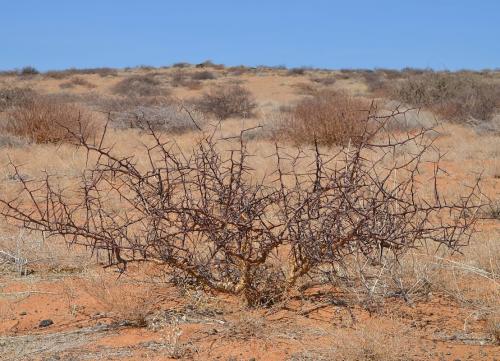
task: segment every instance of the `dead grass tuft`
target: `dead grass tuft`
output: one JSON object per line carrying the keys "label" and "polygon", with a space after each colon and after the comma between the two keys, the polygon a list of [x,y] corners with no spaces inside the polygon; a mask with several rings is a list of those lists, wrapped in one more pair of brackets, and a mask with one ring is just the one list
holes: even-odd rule
{"label": "dead grass tuft", "polygon": [[133,282],[129,280],[116,279],[116,277],[108,277],[103,273],[91,273],[86,278],[81,280],[79,287],[86,293],[95,299],[99,305],[102,315],[115,321],[125,323],[131,326],[142,327],[147,326],[147,318],[153,311],[156,305],[154,291],[150,285],[142,283]]}

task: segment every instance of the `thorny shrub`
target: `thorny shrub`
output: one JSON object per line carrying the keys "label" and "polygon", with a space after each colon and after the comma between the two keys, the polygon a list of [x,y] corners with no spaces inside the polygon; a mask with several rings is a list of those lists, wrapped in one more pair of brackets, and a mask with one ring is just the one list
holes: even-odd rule
{"label": "thorny shrub", "polygon": [[[252,306],[272,303],[290,292],[303,277],[331,269],[330,276],[335,277],[334,270],[341,266],[347,267],[350,256],[374,265],[390,253],[395,259],[422,242],[432,242],[455,249],[465,245],[474,230],[480,197],[478,182],[454,200],[443,198],[437,182],[430,180],[433,197],[421,193],[417,175],[421,170],[426,154],[432,150],[432,139],[425,130],[397,137],[385,132],[386,118],[369,115],[365,121],[374,123],[372,127],[365,126],[357,141],[333,154],[322,153],[317,143],[311,150],[284,150],[277,145],[273,156],[275,170],[262,177],[256,176],[243,132],[238,138],[219,138],[214,130],[196,139],[191,152],[183,152],[174,142],[163,139],[151,128],[152,144],[143,151],[148,162],[139,162],[138,156],[121,156],[105,145],[105,131],[96,144],[75,133],[88,155],[88,169],[76,178],[72,189],[57,188],[57,179],[48,175],[39,181],[19,182],[19,191],[0,195],[0,213],[9,220],[32,230],[40,230],[49,235],[63,235],[70,243],[84,245],[108,254],[108,264],[126,272],[128,264],[149,262],[156,265],[176,280],[217,292],[240,295]],[[417,150],[397,159],[393,156],[409,145]],[[434,180],[441,174],[438,159],[434,163]],[[12,164],[14,175],[22,171]]]}

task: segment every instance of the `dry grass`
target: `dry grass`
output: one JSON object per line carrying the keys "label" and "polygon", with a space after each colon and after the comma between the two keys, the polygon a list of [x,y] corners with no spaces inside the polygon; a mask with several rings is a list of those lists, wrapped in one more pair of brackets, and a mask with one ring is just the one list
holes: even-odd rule
{"label": "dry grass", "polygon": [[408,334],[411,330],[407,329],[401,324],[396,321],[392,321],[387,325],[381,325],[375,320],[366,320],[348,329],[342,328],[333,330],[328,332],[330,337],[331,343],[327,344],[321,344],[314,348],[310,348],[293,354],[287,361],[327,361],[332,360],[355,361],[401,361],[422,360],[421,356],[415,356],[415,350],[410,348],[412,339]]}
{"label": "dry grass", "polygon": [[127,280],[121,278],[117,279],[116,276],[107,274],[103,272],[90,272],[79,282],[78,287],[98,302],[99,308],[106,318],[110,318],[117,322],[124,322],[132,326],[143,327],[147,325],[147,317],[157,308],[154,289],[148,284],[135,282],[129,279]]}
{"label": "dry grass", "polygon": [[359,138],[365,131],[367,125],[366,120],[370,104],[366,101],[362,99],[353,97],[346,93],[329,91],[323,91],[309,98],[304,99],[289,112],[285,112],[279,128],[294,142],[298,144],[312,144],[315,140],[322,145],[345,145],[351,142],[357,142]]}
{"label": "dry grass", "polygon": [[64,104],[48,98],[39,97],[35,97],[8,111],[8,121],[5,128],[8,133],[25,138],[34,143],[57,143],[63,141],[71,141],[75,137],[70,133],[80,134],[86,137],[93,135],[96,130],[94,121],[91,113],[74,104]]}

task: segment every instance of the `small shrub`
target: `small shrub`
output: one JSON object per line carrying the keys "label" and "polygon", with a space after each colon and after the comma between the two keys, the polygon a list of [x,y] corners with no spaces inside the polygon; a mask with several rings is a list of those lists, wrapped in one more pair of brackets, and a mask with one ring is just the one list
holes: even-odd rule
{"label": "small shrub", "polygon": [[136,75],[128,77],[118,82],[113,88],[114,93],[119,95],[140,97],[147,96],[156,96],[167,95],[167,90],[162,86],[160,81],[153,76],[155,75],[150,74],[146,75]]}
{"label": "small shrub", "polygon": [[136,128],[148,131],[152,129],[156,131],[168,131],[172,133],[181,133],[196,130],[196,126],[201,118],[198,114],[189,113],[197,118],[197,123],[195,124],[188,113],[177,104],[163,104],[161,105],[140,105],[126,111],[122,111],[112,114],[112,119],[115,126],[122,128]]}
{"label": "small shrub", "polygon": [[235,76],[239,76],[243,75],[247,73],[250,73],[254,71],[254,69],[246,67],[247,66],[239,65],[241,66],[236,66],[228,68],[228,74]]}
{"label": "small shrub", "polygon": [[29,88],[6,88],[4,89],[0,89],[0,112],[4,111],[9,108],[19,105],[36,96],[36,92]]}
{"label": "small shrub", "polygon": [[303,67],[299,68],[293,68],[288,70],[287,75],[294,76],[305,75],[307,69]]}
{"label": "small shrub", "polygon": [[214,116],[219,119],[225,119],[234,116],[246,118],[251,117],[257,105],[251,93],[245,88],[239,85],[226,85],[214,87],[200,98],[195,101],[195,108],[203,114]]}
{"label": "small shrub", "polygon": [[179,63],[174,63],[172,66],[172,67],[177,68],[186,68],[192,66],[189,63],[185,62],[177,62]]}
{"label": "small shrub", "polygon": [[484,212],[483,217],[487,219],[493,219],[500,220],[500,201],[492,201],[484,210]]}
{"label": "small shrub", "polygon": [[6,131],[14,135],[26,138],[30,141],[36,143],[55,143],[74,140],[74,136],[67,130],[86,137],[93,135],[95,131],[90,113],[74,104],[67,104],[61,103],[49,98],[35,97],[8,111],[8,121],[6,125]]}
{"label": "small shrub", "polygon": [[421,107],[427,107],[446,119],[458,121],[463,121],[470,117],[482,120],[490,120],[493,116],[497,105],[500,99],[500,86],[491,84],[475,76],[455,73],[442,73],[426,72],[418,76],[412,76],[393,89],[393,96],[399,100],[414,106]]}
{"label": "small shrub", "polygon": [[27,75],[35,75],[39,74],[39,71],[35,68],[31,66],[25,66],[27,67],[23,67],[20,71],[19,74],[24,76]]}
{"label": "small shrub", "polygon": [[335,76],[327,76],[325,77],[312,77],[311,80],[312,81],[319,84],[326,86],[331,86],[335,84],[336,80],[337,80]]}
{"label": "small shrub", "polygon": [[192,74],[191,78],[194,80],[211,80],[216,78],[214,74],[212,72],[208,71],[203,71],[201,72],[197,72],[193,74]]}
{"label": "small shrub", "polygon": [[358,142],[360,138],[366,131],[366,121],[370,105],[367,101],[353,97],[345,93],[330,91],[324,91],[303,100],[298,104],[289,112],[285,112],[280,127],[296,144],[312,143],[316,140],[319,144],[330,145],[344,145],[350,142]]}
{"label": "small shrub", "polygon": [[47,72],[43,74],[47,77],[55,79],[63,79],[75,75],[84,75],[97,74],[102,77],[113,76],[117,76],[118,74],[117,70],[110,68],[103,67],[101,68],[90,68],[80,69],[72,68],[64,70],[57,71],[55,70],[51,71],[47,71]]}
{"label": "small shrub", "polygon": [[48,78],[60,80],[60,79],[64,79],[72,75],[70,72],[66,71],[48,71],[44,73],[44,76]]}
{"label": "small shrub", "polygon": [[[6,134],[0,134],[0,148],[7,147],[17,147],[25,145],[27,143],[23,139],[12,135]],[[3,132],[3,127],[0,126],[0,132]]]}
{"label": "small shrub", "polygon": [[134,327],[146,327],[148,316],[153,313],[156,303],[154,289],[144,284],[106,278],[104,274],[96,274],[90,274],[85,281],[80,281],[78,287],[90,296],[96,301],[107,317],[111,318],[116,322],[122,322]]}
{"label": "small shrub", "polygon": [[193,90],[202,88],[202,84],[201,81],[190,78],[188,76],[185,72],[181,70],[176,70],[171,76],[171,85],[175,87],[186,87]]}
{"label": "small shrub", "polygon": [[100,111],[120,113],[118,112],[128,112],[138,107],[145,106],[159,106],[170,105],[174,102],[171,98],[167,97],[127,97],[114,96],[110,97],[99,97],[95,99],[92,99],[91,103]]}
{"label": "small shrub", "polygon": [[220,69],[224,69],[225,66],[222,64],[216,64],[211,61],[211,60],[207,60],[201,63],[197,64],[196,63],[196,68],[207,68]]}
{"label": "small shrub", "polygon": [[408,67],[406,67],[401,70],[401,71],[403,74],[410,75],[421,75],[427,73],[434,72],[430,69],[424,69]]}
{"label": "small shrub", "polygon": [[18,75],[18,71],[16,70],[3,70],[1,71],[0,72],[0,76],[14,76]]}
{"label": "small shrub", "polygon": [[155,70],[155,67],[154,66],[146,65],[140,65],[136,67],[138,68],[137,69],[144,71],[150,71]]}
{"label": "small shrub", "polygon": [[345,70],[343,71],[338,72],[340,73],[335,74],[335,78],[338,80],[347,80],[351,78],[352,76],[353,75]]}
{"label": "small shrub", "polygon": [[486,331],[490,334],[493,341],[498,345],[500,345],[500,314],[496,313],[498,314],[491,315],[487,318],[486,323]]}
{"label": "small shrub", "polygon": [[119,75],[116,69],[104,67],[99,68],[75,69],[74,72],[76,74],[96,74],[102,77],[115,76]]}
{"label": "small shrub", "polygon": [[63,89],[72,88],[79,86],[89,88],[94,88],[97,86],[80,77],[75,77],[70,80],[66,82],[60,84],[59,87]]}
{"label": "small shrub", "polygon": [[361,74],[368,88],[368,91],[372,93],[382,93],[385,91],[386,85],[386,81],[382,72],[376,71],[378,72],[368,71],[362,71]]}
{"label": "small shrub", "polygon": [[399,79],[403,77],[403,75],[401,71],[393,69],[380,68],[376,68],[378,69],[375,69],[375,72],[383,75],[386,79],[391,80]]}
{"label": "small shrub", "polygon": [[316,85],[309,82],[301,82],[299,83],[293,84],[292,87],[295,88],[298,94],[307,95],[314,95],[318,92],[318,87]]}

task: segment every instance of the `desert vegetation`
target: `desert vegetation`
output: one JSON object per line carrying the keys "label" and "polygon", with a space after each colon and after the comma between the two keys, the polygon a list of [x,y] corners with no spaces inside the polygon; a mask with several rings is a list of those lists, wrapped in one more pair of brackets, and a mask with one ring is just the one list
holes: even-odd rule
{"label": "desert vegetation", "polygon": [[150,74],[142,75],[131,76],[121,80],[113,86],[113,92],[118,95],[135,97],[158,96],[166,95],[167,91],[161,84],[161,83],[154,75]]}
{"label": "desert vegetation", "polygon": [[19,103],[7,109],[7,119],[2,129],[7,133],[24,138],[31,142],[38,143],[58,143],[62,141],[71,141],[73,138],[72,133],[90,136],[95,133],[95,129],[96,123],[93,122],[92,115],[87,111],[73,104],[64,104],[52,99],[39,96],[34,96],[25,100],[26,94],[22,92],[15,92],[19,98],[15,99],[12,103]]}
{"label": "desert vegetation", "polygon": [[208,61],[197,65],[181,63],[168,67],[73,69],[20,75],[21,71],[3,72],[0,77],[0,353],[13,360],[45,358],[74,359],[375,360],[498,359],[500,250],[499,205],[499,72],[440,72],[427,69],[346,69],[334,72],[327,69],[271,67],[226,67]]}
{"label": "desert vegetation", "polygon": [[322,145],[346,145],[350,143],[366,142],[366,137],[371,134],[368,129],[372,124],[366,121],[375,110],[372,104],[362,99],[353,97],[346,93],[330,91],[323,91],[301,101],[291,109],[284,112],[283,119],[279,127],[281,133],[287,135],[298,144],[311,144],[315,142]]}
{"label": "desert vegetation", "polygon": [[247,118],[251,116],[256,106],[253,96],[247,89],[239,85],[231,85],[227,86],[217,86],[204,93],[199,99],[195,100],[195,109],[207,115],[212,116],[222,120],[234,116],[238,116],[243,118]]}
{"label": "desert vegetation", "polygon": [[452,120],[463,121],[471,117],[477,119],[484,120],[488,120],[492,118],[498,105],[499,94],[500,90],[499,86],[484,80],[474,74],[463,74],[426,72],[425,74],[410,77],[397,87],[394,92],[396,98],[414,106],[431,108],[444,118]]}

